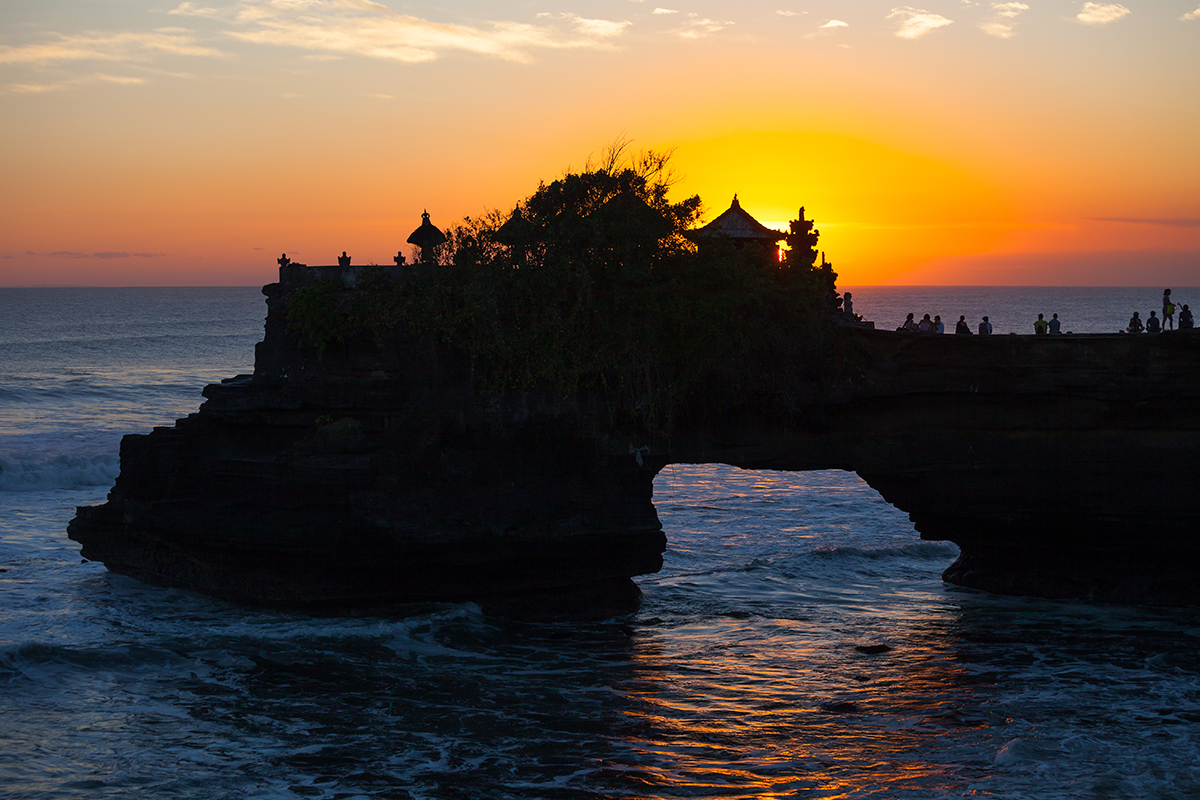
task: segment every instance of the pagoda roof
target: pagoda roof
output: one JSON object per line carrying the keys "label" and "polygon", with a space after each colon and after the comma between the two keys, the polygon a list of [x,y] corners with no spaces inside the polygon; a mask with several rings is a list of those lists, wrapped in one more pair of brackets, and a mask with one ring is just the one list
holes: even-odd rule
{"label": "pagoda roof", "polygon": [[428,211],[423,210],[421,226],[408,237],[407,242],[423,248],[439,245],[446,242],[447,238],[443,232],[431,223]]}
{"label": "pagoda roof", "polygon": [[734,239],[749,240],[778,241],[786,236],[781,232],[763,225],[741,207],[735,193],[730,207],[709,223],[695,231],[695,235],[706,237],[717,235],[724,235]]}

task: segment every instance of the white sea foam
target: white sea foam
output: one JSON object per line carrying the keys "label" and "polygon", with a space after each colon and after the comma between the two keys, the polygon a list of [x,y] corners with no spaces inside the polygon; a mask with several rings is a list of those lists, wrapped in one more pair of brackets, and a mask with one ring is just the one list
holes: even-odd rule
{"label": "white sea foam", "polygon": [[38,460],[0,458],[0,491],[21,492],[112,485],[119,473],[119,457],[114,453],[87,456],[59,454]]}

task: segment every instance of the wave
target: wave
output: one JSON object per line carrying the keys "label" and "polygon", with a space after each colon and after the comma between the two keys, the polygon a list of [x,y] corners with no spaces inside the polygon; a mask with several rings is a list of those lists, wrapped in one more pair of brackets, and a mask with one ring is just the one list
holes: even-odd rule
{"label": "wave", "polygon": [[113,484],[120,471],[119,456],[113,453],[84,456],[60,454],[43,460],[25,461],[11,461],[0,458],[0,491],[18,492],[69,489],[88,486],[104,486]]}
{"label": "wave", "polygon": [[959,551],[958,546],[951,542],[939,541],[916,541],[893,547],[865,548],[852,546],[830,547],[823,547],[810,552],[807,556],[834,560],[887,560],[896,558],[938,561],[957,556]]}

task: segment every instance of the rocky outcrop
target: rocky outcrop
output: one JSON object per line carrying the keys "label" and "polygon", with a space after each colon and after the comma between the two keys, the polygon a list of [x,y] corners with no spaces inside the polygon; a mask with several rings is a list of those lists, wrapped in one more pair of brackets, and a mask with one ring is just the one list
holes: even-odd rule
{"label": "rocky outcrop", "polygon": [[726,462],[749,468],[803,469],[836,467],[856,471],[889,502],[908,513],[923,539],[955,541],[962,554],[943,576],[952,583],[999,593],[1134,602],[1200,603],[1200,497],[1192,488],[1200,484],[1200,331],[1174,331],[1155,336],[934,336],[848,330],[863,341],[861,368],[825,397],[827,401],[801,406],[789,424],[765,425],[760,418],[731,419],[692,431],[671,456],[672,460]]}
{"label": "rocky outcrop", "polygon": [[413,342],[352,342],[323,361],[297,346],[286,330],[284,311],[290,291],[323,273],[290,266],[282,271],[285,281],[264,288],[268,298],[267,334],[257,350],[255,373],[208,386],[201,410],[171,427],[122,439],[122,471],[105,505],[80,509],[68,529],[86,557],[150,583],[181,586],[242,602],[331,613],[430,601],[479,601],[488,611],[525,616],[613,614],[634,608],[639,593],[630,576],[658,571],[666,541],[651,501],[653,473],[606,433],[607,411],[582,398],[550,399],[527,393],[482,397],[472,392],[468,366],[461,360]]}
{"label": "rocky outcrop", "polygon": [[351,341],[323,361],[298,346],[283,322],[292,290],[319,277],[340,276],[353,283],[357,272],[287,266],[269,287],[266,334],[257,351],[255,373],[209,386],[202,409],[175,425],[122,441],[122,472],[105,505],[80,509],[69,530],[85,557],[149,582],[185,587],[243,602],[329,613],[424,602],[474,600],[496,613],[530,616],[609,614],[630,610],[638,597],[630,577],[659,570],[665,539],[652,504],[652,479],[665,464],[719,462],[748,468],[853,470],[911,517],[922,538],[954,540],[962,554],[944,577],[954,583],[998,592],[1143,602],[1195,602],[1200,548],[1192,534],[1200,509],[1198,482],[1200,336],[1191,331],[1148,336],[921,336],[846,327],[842,374],[795,396],[680,421],[668,444],[649,445],[619,434],[602,399],[584,396],[550,397],[524,391],[482,395],[474,390],[469,363],[427,344],[403,339]]}

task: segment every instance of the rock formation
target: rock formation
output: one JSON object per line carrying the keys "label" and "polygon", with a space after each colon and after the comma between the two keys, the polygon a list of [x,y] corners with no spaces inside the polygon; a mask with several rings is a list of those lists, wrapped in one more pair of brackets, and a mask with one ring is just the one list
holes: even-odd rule
{"label": "rock formation", "polygon": [[1142,602],[1196,602],[1200,547],[1191,532],[1200,513],[1200,414],[1200,333],[1181,331],[1152,336],[924,336],[844,327],[846,356],[838,376],[770,408],[751,406],[680,420],[668,442],[642,442],[617,429],[602,399],[584,394],[560,397],[513,391],[482,394],[473,388],[469,361],[423,341],[360,337],[323,360],[288,334],[284,309],[296,288],[327,277],[353,283],[361,270],[281,265],[281,282],[267,286],[267,331],[257,350],[255,372],[206,387],[202,409],[168,428],[123,439],[122,472],[105,505],[79,509],[68,530],[85,557],[148,582],[189,588],[241,602],[329,613],[384,609],[408,603],[474,600],[490,612],[537,617],[617,614],[635,607],[638,592],[630,577],[659,570],[666,541],[652,503],[652,478],[665,464],[719,462],[750,469],[852,469],[910,517],[923,538],[955,541],[962,551],[945,580],[995,592]]}

